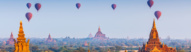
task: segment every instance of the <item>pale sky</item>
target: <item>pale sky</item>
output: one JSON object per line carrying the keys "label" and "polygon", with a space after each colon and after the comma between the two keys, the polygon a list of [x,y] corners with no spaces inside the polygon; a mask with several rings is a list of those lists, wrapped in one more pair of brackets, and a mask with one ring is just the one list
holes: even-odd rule
{"label": "pale sky", "polygon": [[[191,0],[154,0],[154,4],[152,8],[150,9],[147,4],[147,0],[55,0],[57,1],[49,0],[0,0],[0,25],[1,23],[0,30],[0,38],[9,38],[12,31],[16,39],[19,29],[19,23],[21,19],[23,22],[23,27],[27,38],[30,37],[44,38],[48,37],[49,33],[50,33],[53,38],[57,38],[64,37],[68,36],[78,38],[83,38],[87,37],[91,32],[94,36],[97,31],[99,26],[101,27],[102,33],[106,34],[107,37],[114,38],[126,38],[127,36],[130,38],[148,38],[152,27],[153,19],[155,18],[154,13],[155,11],[159,10],[163,13],[160,19],[155,21],[157,22],[156,23],[158,31],[160,37],[165,38],[169,36],[174,39],[191,39],[191,19]],[[29,12],[33,13],[33,17],[30,22],[28,22],[24,14],[28,12]],[[38,13],[35,9],[34,4],[36,3],[41,3],[42,7]],[[114,3],[117,4],[117,8],[113,11],[110,5]],[[30,2],[32,3],[31,9],[27,9],[26,4],[26,3]],[[78,10],[75,6],[76,3],[81,3],[81,8]]]}

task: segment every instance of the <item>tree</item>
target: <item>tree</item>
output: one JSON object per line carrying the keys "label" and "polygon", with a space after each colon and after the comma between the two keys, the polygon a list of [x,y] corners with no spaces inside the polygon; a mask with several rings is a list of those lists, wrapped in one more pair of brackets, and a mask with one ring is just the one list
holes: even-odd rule
{"label": "tree", "polygon": [[58,52],[58,47],[50,47],[49,50],[51,50],[55,52]]}
{"label": "tree", "polygon": [[38,46],[32,46],[32,51],[37,52],[39,50]]}
{"label": "tree", "polygon": [[80,47],[76,49],[79,50],[81,52],[85,52],[85,49],[83,47]]}
{"label": "tree", "polygon": [[179,50],[176,52],[185,52],[185,50],[181,49],[183,50]]}
{"label": "tree", "polygon": [[115,47],[110,47],[110,51],[113,52],[115,52],[116,47],[115,49]]}
{"label": "tree", "polygon": [[118,51],[122,49],[122,47],[120,46],[115,46],[117,52]]}
{"label": "tree", "polygon": [[63,47],[62,46],[59,50],[59,52],[62,52],[67,51],[67,48]]}

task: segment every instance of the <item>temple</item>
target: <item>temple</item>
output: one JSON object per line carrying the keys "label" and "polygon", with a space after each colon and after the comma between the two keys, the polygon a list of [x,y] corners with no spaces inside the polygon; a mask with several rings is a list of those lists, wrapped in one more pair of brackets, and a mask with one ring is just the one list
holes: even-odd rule
{"label": "temple", "polygon": [[10,45],[13,46],[14,44],[14,39],[12,31],[10,37],[6,42],[6,45]]}
{"label": "temple", "polygon": [[105,36],[106,35],[102,33],[100,28],[99,26],[98,31],[95,36],[94,39],[105,40],[109,39]]}
{"label": "temple", "polygon": [[20,21],[20,25],[18,37],[16,42],[15,38],[14,40],[15,44],[15,48],[14,52],[30,52],[29,47],[29,43],[30,39],[28,39],[27,43],[26,40],[25,35],[23,30],[22,21]]}
{"label": "temple", "polygon": [[46,38],[46,42],[56,42],[56,41],[52,39],[50,33],[49,34],[49,35],[47,39]]}
{"label": "temple", "polygon": [[160,41],[156,27],[155,20],[153,22],[153,26],[151,30],[149,39],[147,43],[145,45],[144,43],[142,49],[139,50],[139,52],[176,52],[176,49],[171,47],[169,47],[165,44],[163,42],[163,45]]}

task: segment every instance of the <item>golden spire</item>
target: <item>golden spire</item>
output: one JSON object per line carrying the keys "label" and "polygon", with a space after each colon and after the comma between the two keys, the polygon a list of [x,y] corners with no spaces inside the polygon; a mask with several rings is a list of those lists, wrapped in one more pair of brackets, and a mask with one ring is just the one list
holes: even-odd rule
{"label": "golden spire", "polygon": [[22,21],[20,21],[20,25],[19,32],[17,40],[19,42],[23,41],[21,42],[27,42],[25,40],[27,39],[24,37],[25,35],[23,30]]}
{"label": "golden spire", "polygon": [[16,42],[15,38],[14,40],[15,44],[13,45],[15,45],[15,49],[14,52],[30,52],[29,47],[29,43],[30,39],[28,39],[27,43],[26,40],[25,35],[23,30],[22,21],[20,21],[20,25],[18,37]]}
{"label": "golden spire", "polygon": [[155,20],[154,18],[153,24],[153,28],[156,28]]}
{"label": "golden spire", "polygon": [[155,19],[153,21],[153,26],[151,32],[151,37],[149,38],[155,38],[153,39],[158,38],[158,33],[156,28]]}
{"label": "golden spire", "polygon": [[23,31],[22,22],[21,20],[20,23],[20,27],[19,32],[22,31]]}

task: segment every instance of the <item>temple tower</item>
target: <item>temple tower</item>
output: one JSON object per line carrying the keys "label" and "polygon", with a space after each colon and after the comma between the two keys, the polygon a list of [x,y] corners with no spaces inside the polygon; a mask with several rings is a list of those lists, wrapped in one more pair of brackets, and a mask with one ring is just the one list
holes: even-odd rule
{"label": "temple tower", "polygon": [[51,37],[50,32],[49,35],[47,39],[46,38],[46,42],[54,42],[54,41]]}
{"label": "temple tower", "polygon": [[25,35],[23,30],[22,21],[20,21],[20,25],[18,37],[16,42],[15,38],[14,40],[15,44],[15,48],[14,52],[30,52],[29,47],[29,43],[30,39],[28,39],[27,43],[26,40]]}
{"label": "temple tower", "polygon": [[94,39],[102,40],[106,40],[109,39],[105,36],[106,35],[101,32],[101,29],[99,25],[98,31],[95,35]]}
{"label": "temple tower", "polygon": [[154,18],[153,25],[153,26],[150,33],[150,37],[148,43],[147,41],[148,44],[153,46],[158,45],[159,46],[161,44],[158,34],[156,27],[155,20]]}
{"label": "temple tower", "polygon": [[11,37],[7,40],[6,45],[12,45],[13,47],[14,43],[14,39],[12,31],[10,36]]}
{"label": "temple tower", "polygon": [[145,45],[144,43],[142,48],[141,50],[140,48],[138,52],[176,52],[176,49],[171,47],[169,47],[165,44],[163,44],[165,43],[161,44],[158,33],[156,27],[155,20],[154,18],[153,25],[153,26],[151,30],[149,39],[147,43]]}

